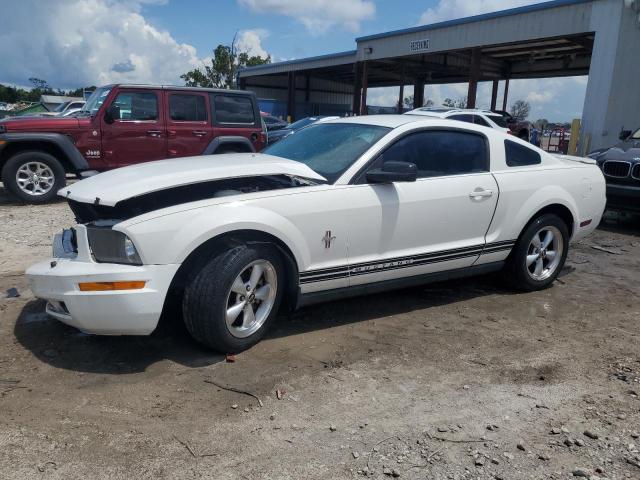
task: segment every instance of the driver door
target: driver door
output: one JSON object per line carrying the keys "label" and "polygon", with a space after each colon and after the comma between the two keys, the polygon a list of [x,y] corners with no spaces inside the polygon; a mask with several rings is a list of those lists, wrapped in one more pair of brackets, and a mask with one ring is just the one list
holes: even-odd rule
{"label": "driver door", "polygon": [[430,130],[412,132],[399,139],[387,149],[369,166],[368,170],[379,168],[387,161],[402,161],[416,164],[419,176],[415,182],[367,183],[365,172],[357,179],[349,195],[349,234],[350,286],[467,267],[476,261],[485,244],[485,236],[497,204],[498,188],[496,181],[489,172],[489,147],[487,139],[479,133],[462,130]]}
{"label": "driver door", "polygon": [[156,90],[146,89],[142,90],[120,90],[109,108],[115,113],[110,120],[103,118],[101,127],[102,133],[102,147],[105,161],[110,168],[167,158],[167,141],[165,124],[161,106],[162,102],[161,95]]}

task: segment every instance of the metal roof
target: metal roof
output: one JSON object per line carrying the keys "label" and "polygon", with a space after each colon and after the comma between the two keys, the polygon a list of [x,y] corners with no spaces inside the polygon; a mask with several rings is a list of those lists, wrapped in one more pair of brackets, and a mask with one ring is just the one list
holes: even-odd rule
{"label": "metal roof", "polygon": [[592,2],[594,0],[552,0],[550,1],[487,13],[424,25],[375,34],[356,38],[356,42],[360,42],[389,37],[410,33],[419,32],[465,24],[474,22],[487,20],[527,13],[554,8],[570,5]]}
{"label": "metal roof", "polygon": [[238,73],[242,77],[244,73],[252,73],[257,71],[274,70],[274,73],[281,71],[281,67],[286,67],[291,65],[306,64],[303,68],[315,68],[333,65],[338,65],[355,62],[357,50],[346,51],[323,55],[279,62],[242,68]]}

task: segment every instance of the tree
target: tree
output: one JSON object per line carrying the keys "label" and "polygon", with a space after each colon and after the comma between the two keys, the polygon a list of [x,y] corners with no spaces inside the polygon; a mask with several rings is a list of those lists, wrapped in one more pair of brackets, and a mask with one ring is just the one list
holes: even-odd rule
{"label": "tree", "polygon": [[546,119],[539,119],[534,122],[535,128],[541,131],[542,131],[546,130],[549,123],[550,122]]}
{"label": "tree", "polygon": [[523,100],[517,100],[511,107],[510,113],[515,120],[520,122],[525,120],[528,116],[530,112],[530,108],[531,108],[529,103]]}
{"label": "tree", "polygon": [[[405,108],[413,108],[414,100],[414,95],[410,95],[406,97],[405,97],[403,102]],[[429,99],[426,99],[423,104],[422,106],[425,107],[432,107],[434,104],[433,100]]]}
{"label": "tree", "polygon": [[451,108],[458,108],[462,109],[467,108],[467,97],[461,97],[460,99],[454,100],[450,98],[445,98],[444,103],[443,101],[443,106]]}
{"label": "tree", "polygon": [[221,88],[237,88],[236,84],[237,72],[244,67],[271,63],[271,56],[264,58],[257,55],[251,55],[248,51],[239,52],[237,46],[237,32],[230,46],[219,44],[214,50],[210,65],[203,65],[203,68],[196,68],[181,75],[180,78],[184,80],[186,86],[198,87]]}

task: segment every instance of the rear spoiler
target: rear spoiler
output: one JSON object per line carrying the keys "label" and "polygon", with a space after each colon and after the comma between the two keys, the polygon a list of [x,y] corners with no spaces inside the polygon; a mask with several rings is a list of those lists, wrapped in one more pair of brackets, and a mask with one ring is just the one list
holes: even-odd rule
{"label": "rear spoiler", "polygon": [[582,163],[587,164],[593,164],[593,165],[597,164],[596,160],[586,157],[581,157],[569,155],[559,154],[553,154],[553,156],[562,160]]}

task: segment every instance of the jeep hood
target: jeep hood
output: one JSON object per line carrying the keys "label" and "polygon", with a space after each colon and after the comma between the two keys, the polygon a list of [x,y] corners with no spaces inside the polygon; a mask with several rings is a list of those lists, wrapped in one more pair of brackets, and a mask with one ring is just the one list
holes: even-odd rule
{"label": "jeep hood", "polygon": [[105,206],[115,206],[119,202],[156,192],[218,180],[279,175],[322,181],[326,179],[302,163],[269,155],[256,153],[238,153],[189,157],[149,162],[108,171],[80,181],[59,191],[58,195],[76,202]]}

